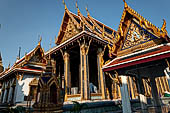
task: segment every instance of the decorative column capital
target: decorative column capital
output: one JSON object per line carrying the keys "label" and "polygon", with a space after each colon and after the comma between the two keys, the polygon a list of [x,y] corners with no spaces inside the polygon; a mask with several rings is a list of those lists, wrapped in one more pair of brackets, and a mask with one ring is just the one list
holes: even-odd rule
{"label": "decorative column capital", "polygon": [[81,54],[83,55],[87,55],[89,50],[89,46],[85,44],[82,44],[80,47]]}
{"label": "decorative column capital", "polygon": [[65,62],[66,59],[69,59],[69,55],[70,56],[68,52],[65,51],[63,57]]}
{"label": "decorative column capital", "polygon": [[101,49],[103,48],[99,48],[97,52],[97,56],[99,57],[100,63],[101,68],[102,67],[104,63],[103,54],[104,56],[104,50]]}

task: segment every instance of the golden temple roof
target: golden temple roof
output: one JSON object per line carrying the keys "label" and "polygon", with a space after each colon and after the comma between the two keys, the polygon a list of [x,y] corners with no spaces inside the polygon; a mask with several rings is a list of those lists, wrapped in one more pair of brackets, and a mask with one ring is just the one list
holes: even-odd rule
{"label": "golden temple roof", "polygon": [[83,15],[80,11],[80,10],[77,5],[77,4],[76,2],[77,13],[79,14],[75,14],[68,10],[67,6],[66,6],[65,2],[63,2],[65,6],[65,11],[61,26],[59,31],[57,39],[55,41],[56,44],[60,44],[63,42],[61,42],[64,35],[66,31],[66,28],[68,24],[69,19],[71,19],[72,22],[78,31],[84,31],[84,30],[92,33],[96,35],[104,40],[106,40],[112,42],[113,39],[116,32],[116,31],[102,23],[90,16],[89,12],[87,11],[88,12],[87,17]]}
{"label": "golden temple roof", "polygon": [[117,32],[113,41],[113,47],[109,47],[109,52],[111,57],[112,55],[110,54],[117,54],[118,49],[120,49],[120,47],[123,42],[122,42],[125,38],[126,37],[126,33],[125,28],[126,30],[127,26],[125,22],[125,21],[130,20],[134,18],[139,22],[139,26],[140,26],[145,29],[152,34],[159,38],[165,39],[168,43],[169,39],[169,38],[166,28],[166,22],[167,21],[163,20],[163,24],[161,28],[162,29],[160,29],[154,25],[149,21],[142,16],[129,6],[127,4],[125,1],[126,0],[122,0],[124,1],[124,8],[122,16],[120,22]]}

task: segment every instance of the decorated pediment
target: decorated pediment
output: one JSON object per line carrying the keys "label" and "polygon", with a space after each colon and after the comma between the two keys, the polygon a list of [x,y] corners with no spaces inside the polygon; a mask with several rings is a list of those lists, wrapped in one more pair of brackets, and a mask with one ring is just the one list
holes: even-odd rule
{"label": "decorated pediment", "polygon": [[39,49],[38,51],[36,51],[34,55],[31,57],[29,61],[31,62],[42,63],[42,59],[43,59],[42,54]]}
{"label": "decorated pediment", "polygon": [[20,66],[24,64],[25,65],[26,64],[27,65],[31,64],[35,65],[33,64],[37,65],[41,64],[39,65],[46,64],[46,58],[44,56],[44,50],[42,49],[40,44],[38,44],[36,48],[35,48],[29,53],[25,55],[23,63],[22,61],[21,64],[17,65]]}
{"label": "decorated pediment", "polygon": [[121,56],[125,55],[149,48],[160,44],[164,42],[168,42],[169,40],[166,29],[166,22],[164,19],[161,29],[157,28],[157,27],[147,20],[134,10],[128,6],[126,2],[125,3],[124,10],[121,19],[117,33],[115,37],[113,46],[110,50],[109,55],[111,55],[115,52],[116,56]]}
{"label": "decorated pediment", "polygon": [[[125,40],[124,39],[123,44],[121,50],[129,49],[133,47],[138,46],[141,44],[143,45],[148,42],[151,41],[152,41],[153,44],[154,42],[154,40],[159,38],[154,35],[150,33],[150,32],[143,28],[135,22],[133,21],[132,21],[128,29],[128,31],[126,35]],[[149,44],[148,46],[150,46]]]}
{"label": "decorated pediment", "polygon": [[67,40],[74,36],[80,32],[73,23],[71,19],[69,17],[68,23],[66,28],[65,33],[62,39],[61,43],[62,43]]}

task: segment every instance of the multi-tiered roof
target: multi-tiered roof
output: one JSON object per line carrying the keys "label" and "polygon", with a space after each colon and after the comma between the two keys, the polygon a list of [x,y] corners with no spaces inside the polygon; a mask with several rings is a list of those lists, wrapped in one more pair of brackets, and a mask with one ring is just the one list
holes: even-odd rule
{"label": "multi-tiered roof", "polygon": [[126,2],[125,3],[124,10],[121,19],[118,30],[113,42],[113,46],[111,47],[110,48],[110,54],[111,56],[114,52],[118,56],[103,67],[104,71],[110,71],[130,66],[133,66],[138,64],[145,63],[162,59],[167,58],[170,53],[170,49],[169,38],[166,28],[166,22],[164,19],[161,29],[158,28],[130,7],[128,6]]}
{"label": "multi-tiered roof", "polygon": [[21,72],[34,73],[41,74],[45,65],[46,65],[46,60],[44,56],[44,51],[41,47],[40,41],[39,43],[33,50],[26,54],[25,55],[25,56],[20,59],[19,59],[14,63],[12,67],[8,67],[6,70],[1,73],[0,74],[0,78],[1,80],[6,77],[7,77],[16,72],[19,72],[17,73]]}
{"label": "multi-tiered roof", "polygon": [[107,26],[101,22],[97,20],[92,17],[86,7],[87,12],[87,16],[85,16],[81,13],[79,8],[76,5],[77,9],[77,14],[75,14],[68,10],[67,6],[65,4],[65,11],[61,26],[57,37],[55,41],[55,43],[58,45],[45,53],[47,54],[52,53],[57,50],[68,44],[74,42],[72,41],[77,39],[77,36],[79,36],[84,33],[88,34],[93,37],[97,39],[108,43],[108,42],[112,43],[115,36],[116,32],[115,30]]}

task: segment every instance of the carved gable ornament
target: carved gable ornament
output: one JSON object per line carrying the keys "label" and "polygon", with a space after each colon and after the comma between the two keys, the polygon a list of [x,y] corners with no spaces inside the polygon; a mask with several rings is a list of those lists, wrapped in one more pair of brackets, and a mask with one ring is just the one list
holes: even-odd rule
{"label": "carved gable ornament", "polygon": [[[154,45],[152,44],[154,44],[154,40],[158,39],[159,38],[154,35],[150,33],[150,32],[143,28],[139,25],[136,22],[132,21],[128,29],[128,32],[127,33],[121,49],[122,50],[124,50],[132,48],[136,46],[141,46],[137,48],[144,49],[142,48],[145,44],[145,46],[147,48],[146,46],[150,47],[149,46],[152,46],[150,45],[151,44]],[[150,44],[149,43],[149,45],[145,43],[148,43],[149,41]]]}
{"label": "carved gable ornament", "polygon": [[37,50],[30,60],[30,62],[33,62],[42,63],[42,57],[40,52],[38,51]]}
{"label": "carved gable ornament", "polygon": [[71,20],[72,19],[69,19],[65,32],[65,33],[61,42],[62,43],[67,40],[79,33],[79,31],[76,27]]}

